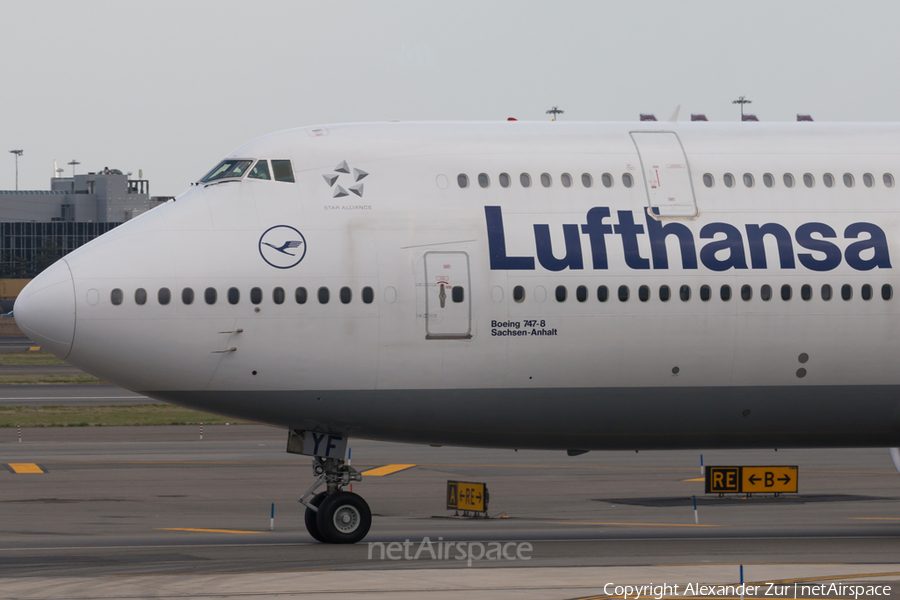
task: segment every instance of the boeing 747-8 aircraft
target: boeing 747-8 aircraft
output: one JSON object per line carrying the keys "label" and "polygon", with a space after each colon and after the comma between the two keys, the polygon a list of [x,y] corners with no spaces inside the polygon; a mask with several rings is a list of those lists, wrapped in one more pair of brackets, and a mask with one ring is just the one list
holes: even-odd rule
{"label": "boeing 747-8 aircraft", "polygon": [[348,437],[428,444],[568,450],[799,447],[900,446],[900,188],[900,124],[496,123],[382,123],[299,128],[265,136],[238,149],[179,197],[117,228],[65,257],[32,281],[15,302],[15,318],[30,338],[75,366],[125,388],[180,405],[287,428],[288,451],[312,455],[316,483],[303,495],[309,532],[317,539],[334,543],[359,541],[368,531],[372,515],[363,499],[342,489],[361,477],[344,459]]}

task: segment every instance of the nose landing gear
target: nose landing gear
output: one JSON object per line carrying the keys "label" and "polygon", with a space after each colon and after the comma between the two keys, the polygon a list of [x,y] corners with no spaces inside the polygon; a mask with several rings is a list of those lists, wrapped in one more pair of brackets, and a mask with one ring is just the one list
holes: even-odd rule
{"label": "nose landing gear", "polygon": [[[318,457],[313,458],[313,471],[317,479],[298,501],[306,506],[305,523],[308,531],[312,537],[319,541],[327,543],[355,543],[362,540],[370,529],[372,518],[370,509],[364,499],[355,493],[342,491],[343,487],[354,481],[361,481],[362,475],[342,459]],[[309,500],[306,499],[324,482],[327,486],[327,491],[320,492]]]}

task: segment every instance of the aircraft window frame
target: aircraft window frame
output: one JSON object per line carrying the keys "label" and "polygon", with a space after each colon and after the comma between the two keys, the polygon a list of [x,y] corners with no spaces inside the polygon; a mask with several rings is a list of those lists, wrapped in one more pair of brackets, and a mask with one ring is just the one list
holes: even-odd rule
{"label": "aircraft window frame", "polygon": [[629,300],[630,292],[628,285],[620,285],[618,289],[618,298],[620,302],[626,302]]}
{"label": "aircraft window frame", "polygon": [[510,187],[511,183],[511,179],[508,173],[503,172],[498,175],[498,181],[502,188],[506,188]]}
{"label": "aircraft window frame", "polygon": [[671,297],[671,288],[667,285],[661,285],[658,291],[658,296],[661,302],[668,302]]}
{"label": "aircraft window frame", "polygon": [[649,286],[645,285],[640,285],[638,291],[638,297],[641,302],[645,302],[649,301],[650,297],[650,290]]}
{"label": "aircraft window frame", "polygon": [[540,174],[540,179],[541,183],[544,188],[548,188],[552,186],[552,178],[549,173],[544,173]]}
{"label": "aircraft window frame", "polygon": [[570,174],[565,172],[560,175],[560,181],[564,188],[568,188],[572,186],[572,178]]}
{"label": "aircraft window frame", "polygon": [[770,173],[763,173],[763,182],[766,188],[773,188],[775,185],[775,181],[774,176]]}
{"label": "aircraft window frame", "polygon": [[308,292],[307,288],[303,286],[300,286],[295,289],[295,303],[301,305],[307,304],[308,299]]}
{"label": "aircraft window frame", "polygon": [[591,174],[584,172],[581,176],[581,180],[583,187],[587,188],[591,188],[593,185],[593,178]]}
{"label": "aircraft window frame", "polygon": [[372,304],[374,301],[374,289],[370,286],[364,286],[361,292],[361,298],[364,304]]}
{"label": "aircraft window frame", "polygon": [[459,304],[465,302],[465,289],[462,285],[457,285],[452,287],[451,292],[451,298],[452,302]]}
{"label": "aircraft window frame", "polygon": [[576,297],[577,301],[582,303],[588,300],[588,291],[586,286],[581,285],[576,288]]}
{"label": "aircraft window frame", "polygon": [[195,298],[194,290],[190,287],[186,287],[182,289],[181,296],[181,300],[183,304],[187,306],[192,304]]}
{"label": "aircraft window frame", "polygon": [[141,306],[146,304],[148,296],[145,288],[136,288],[134,295],[135,304]]}
{"label": "aircraft window frame", "polygon": [[891,284],[882,284],[881,291],[881,295],[882,299],[886,301],[890,301],[893,297],[893,289]]}
{"label": "aircraft window frame", "polygon": [[687,302],[691,299],[692,291],[690,286],[685,284],[680,286],[679,291],[679,297],[682,302]]}
{"label": "aircraft window frame", "polygon": [[488,174],[484,173],[479,173],[477,177],[478,183],[481,188],[486,188],[490,187],[490,178]]}
{"label": "aircraft window frame", "polygon": [[803,284],[801,287],[801,293],[800,293],[802,301],[811,301],[813,295],[812,286],[808,284]]}
{"label": "aircraft window frame", "polygon": [[632,188],[634,185],[634,179],[631,174],[626,172],[627,173],[623,173],[621,177],[624,187],[628,188]]}
{"label": "aircraft window frame", "polygon": [[727,302],[731,300],[732,296],[732,292],[730,284],[723,284],[720,288],[720,298],[723,302]]}
{"label": "aircraft window frame", "polygon": [[236,287],[230,287],[226,293],[227,300],[229,304],[233,305],[237,305],[240,301],[240,290]]}
{"label": "aircraft window frame", "polygon": [[821,288],[820,295],[821,299],[826,302],[832,300],[833,296],[833,287],[829,284],[823,284]]}
{"label": "aircraft window frame", "polygon": [[168,305],[171,301],[171,291],[168,287],[163,287],[158,290],[157,296],[157,300],[159,304],[163,306]]}
{"label": "aircraft window frame", "polygon": [[831,173],[827,172],[822,175],[823,184],[824,184],[826,188],[833,188],[835,185],[835,181],[834,177]]}
{"label": "aircraft window frame", "polygon": [[773,292],[771,285],[765,284],[760,287],[759,295],[761,300],[765,302],[769,302],[772,298]]}
{"label": "aircraft window frame", "polygon": [[[200,183],[208,183],[228,179],[240,179],[245,175],[255,160],[249,159],[232,158],[223,160],[218,164],[202,178],[200,179]],[[237,174],[234,174],[236,170],[239,170]]]}
{"label": "aircraft window frame", "polygon": [[520,185],[524,188],[530,188],[532,184],[531,175],[523,171],[519,177]]}
{"label": "aircraft window frame", "polygon": [[254,305],[258,305],[262,303],[263,297],[263,293],[261,287],[253,287],[250,291],[250,302]]}
{"label": "aircraft window frame", "polygon": [[705,284],[700,287],[700,297],[701,301],[706,302],[710,301],[711,297],[711,286]]}
{"label": "aircraft window frame", "polygon": [[755,180],[754,176],[750,173],[744,173],[742,177],[743,182],[746,188],[750,189],[755,186]]}
{"label": "aircraft window frame", "polygon": [[352,292],[351,288],[347,286],[340,287],[339,296],[340,302],[345,305],[350,303],[352,300]]}
{"label": "aircraft window frame", "polygon": [[810,173],[804,173],[803,180],[805,187],[810,188],[815,188],[815,176]]}
{"label": "aircraft window frame", "polygon": [[212,305],[216,304],[218,295],[217,290],[213,287],[207,287],[204,291],[204,300],[207,305]]}
{"label": "aircraft window frame", "polygon": [[605,188],[612,188],[614,185],[614,180],[613,176],[609,173],[603,173],[601,176],[601,182]]}
{"label": "aircraft window frame", "polygon": [[525,288],[520,285],[516,285],[513,289],[513,300],[517,303],[522,303],[525,299],[526,295]]}
{"label": "aircraft window frame", "polygon": [[[247,179],[268,180],[272,180],[267,159],[260,159],[248,170]],[[259,169],[260,165],[264,165],[264,169]]]}
{"label": "aircraft window frame", "polygon": [[724,173],[723,176],[723,183],[725,187],[730,189],[735,187],[735,179],[732,173]]}
{"label": "aircraft window frame", "polygon": [[710,173],[705,173],[702,177],[705,187],[709,188],[713,188],[715,185],[715,180],[714,176]]}
{"label": "aircraft window frame", "polygon": [[286,299],[286,294],[285,289],[279,286],[272,289],[272,299],[274,304],[279,305],[283,304]]}
{"label": "aircraft window frame", "polygon": [[860,291],[860,295],[861,299],[865,301],[869,301],[873,298],[874,294],[874,290],[870,284],[866,283],[861,287]]}
{"label": "aircraft window frame", "polygon": [[853,296],[853,292],[852,285],[848,284],[843,284],[841,288],[841,297],[844,301],[848,301],[852,300]]}
{"label": "aircraft window frame", "polygon": [[794,187],[796,182],[794,176],[790,173],[784,173],[782,178],[784,183],[785,187],[789,188],[789,189]]}
{"label": "aircraft window frame", "polygon": [[[295,183],[295,180],[292,163],[291,159],[270,159],[272,170],[273,181],[287,183]],[[287,172],[282,169],[282,163],[286,164],[287,168]]]}
{"label": "aircraft window frame", "polygon": [[741,293],[741,299],[746,302],[751,301],[753,297],[753,293],[752,286],[748,284],[741,285],[740,295]]}
{"label": "aircraft window frame", "polygon": [[112,305],[117,306],[122,305],[124,298],[124,294],[121,288],[114,288],[110,293],[110,301]]}
{"label": "aircraft window frame", "polygon": [[855,180],[854,176],[850,173],[844,173],[842,178],[844,183],[845,187],[850,188],[855,187]]}
{"label": "aircraft window frame", "polygon": [[890,173],[884,173],[882,178],[883,180],[883,184],[888,188],[894,188],[894,176]]}
{"label": "aircraft window frame", "polygon": [[605,285],[600,285],[597,289],[597,300],[602,303],[608,302],[609,297],[609,288]]}
{"label": "aircraft window frame", "polygon": [[866,188],[873,188],[875,185],[875,179],[871,173],[863,173],[863,182]]}
{"label": "aircraft window frame", "polygon": [[465,174],[461,173],[457,175],[457,183],[460,189],[467,189],[469,186],[469,177]]}
{"label": "aircraft window frame", "polygon": [[566,286],[562,285],[558,285],[555,289],[555,298],[557,302],[562,303],[567,300],[567,290]]}
{"label": "aircraft window frame", "polygon": [[783,301],[787,302],[792,300],[793,294],[793,290],[791,284],[782,284],[780,291],[780,296]]}
{"label": "aircraft window frame", "polygon": [[317,291],[317,299],[320,304],[325,305],[329,303],[330,299],[330,289],[326,286],[320,286]]}

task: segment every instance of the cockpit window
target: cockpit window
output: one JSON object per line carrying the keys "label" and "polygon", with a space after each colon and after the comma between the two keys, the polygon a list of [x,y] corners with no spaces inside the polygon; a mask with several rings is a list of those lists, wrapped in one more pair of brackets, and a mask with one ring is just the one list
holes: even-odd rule
{"label": "cockpit window", "polygon": [[271,160],[275,181],[294,183],[295,181],[290,160]]}
{"label": "cockpit window", "polygon": [[271,179],[267,160],[259,160],[253,167],[250,171],[247,177],[249,178],[267,180]]}
{"label": "cockpit window", "polygon": [[205,176],[201,180],[201,182],[208,182],[228,178],[239,178],[243,176],[251,164],[253,160],[231,159],[223,161]]}

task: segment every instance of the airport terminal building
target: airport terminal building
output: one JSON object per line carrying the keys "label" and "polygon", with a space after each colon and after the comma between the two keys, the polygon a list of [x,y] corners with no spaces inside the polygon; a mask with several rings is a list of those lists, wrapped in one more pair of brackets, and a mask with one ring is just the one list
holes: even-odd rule
{"label": "airport terminal building", "polygon": [[47,191],[0,191],[0,278],[31,278],[60,257],[109,230],[169,199],[165,197],[150,197],[149,182],[143,179],[133,180],[119,170],[106,168],[99,172],[51,179],[51,189]]}

